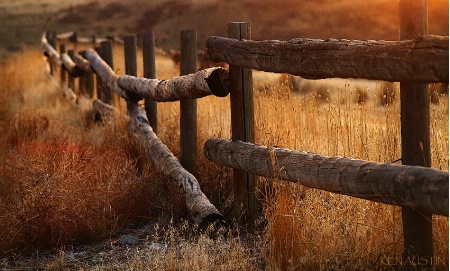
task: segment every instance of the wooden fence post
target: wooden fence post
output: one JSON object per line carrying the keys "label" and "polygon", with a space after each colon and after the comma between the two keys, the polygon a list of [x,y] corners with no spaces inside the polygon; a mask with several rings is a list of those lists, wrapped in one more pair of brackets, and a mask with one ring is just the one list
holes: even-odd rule
{"label": "wooden fence post", "polygon": [[[408,82],[400,82],[400,88],[401,110],[401,126],[402,160],[403,164],[431,167],[430,140],[430,118],[429,97],[428,88],[426,84]],[[432,215],[418,212],[408,208],[403,208],[402,213],[404,240],[404,248],[403,257],[406,263],[414,257],[427,257],[429,268],[433,268],[430,264],[430,260],[433,255],[432,228]],[[400,32],[400,40],[411,39],[428,33],[427,10],[427,0],[399,0]],[[424,268],[424,266],[420,266],[420,269]]]}
{"label": "wooden fence post", "polygon": [[[56,50],[56,33],[52,31],[47,31],[46,37],[49,44]],[[52,75],[53,77],[55,70],[55,64],[52,59],[53,58],[48,58],[50,69],[50,75]]]}
{"label": "wooden fence post", "polygon": [[[75,90],[75,77],[70,73],[68,73],[68,88],[69,88],[75,93],[79,94],[79,90],[77,93]],[[73,60],[74,58],[74,51],[75,50],[71,49],[67,51],[68,56]]]}
{"label": "wooden fence post", "polygon": [[[150,79],[156,79],[156,70],[155,47],[155,35],[153,31],[148,33],[143,33],[142,37],[143,47],[143,67],[144,77]],[[149,120],[149,124],[152,128],[156,135],[157,133],[157,102],[152,99],[148,98],[145,101],[145,108],[148,120]]]}
{"label": "wooden fence post", "polygon": [[[61,89],[63,89],[67,80],[66,79],[66,71],[63,65],[61,65],[60,68],[60,85]],[[59,48],[60,52],[60,54],[66,53],[66,49],[65,44],[60,44]]]}
{"label": "wooden fence post", "polygon": [[[102,100],[103,100],[103,84],[99,76],[95,73],[94,74],[96,86],[96,98]],[[102,55],[101,48],[100,46],[95,46],[94,49],[98,54],[100,56]]]}
{"label": "wooden fence post", "polygon": [[[88,97],[92,99],[94,97],[95,89],[95,79],[94,72],[92,71],[88,71],[84,76],[83,81],[84,81],[82,85],[80,81],[80,88],[81,92],[87,94],[87,98]],[[84,58],[86,58],[86,53],[85,51],[81,51],[79,54]]]}
{"label": "wooden fence post", "polygon": [[[180,100],[180,163],[186,170],[195,176],[197,175],[196,162],[197,164],[197,102],[194,98],[189,100]],[[196,71],[196,53],[197,33],[195,29],[185,30],[181,31],[181,50],[180,75],[185,75],[197,72]]]}
{"label": "wooden fence post", "polygon": [[78,37],[77,32],[73,32],[73,33],[69,40],[74,44],[74,49],[72,50],[77,51],[78,47]]}
{"label": "wooden fence post", "polygon": [[[114,70],[113,59],[113,53],[112,48],[113,50],[112,41],[110,40],[105,40],[107,41],[102,41],[100,44],[100,55],[103,60]],[[105,87],[103,87],[103,91],[101,100],[105,103],[110,104],[114,106],[113,96],[112,92],[109,88]]]}
{"label": "wooden fence post", "polygon": [[[124,46],[125,68],[125,73],[128,75],[137,76],[137,40],[136,35],[128,35],[124,37]],[[127,101],[127,106],[128,114],[131,115],[130,109],[135,107],[139,109],[138,103],[133,101]]]}
{"label": "wooden fence post", "polygon": [[[232,133],[232,139],[254,143],[255,139],[254,132],[254,111],[253,92],[252,71],[251,69],[230,65],[229,69],[230,77],[230,95],[231,111]],[[245,171],[233,169],[234,208],[235,214],[239,222],[245,222],[250,230],[253,228],[256,217],[255,175]],[[233,22],[228,24],[228,34],[230,38],[241,39],[251,39],[251,32],[250,23],[246,22]]]}
{"label": "wooden fence post", "polygon": [[124,45],[125,67],[125,73],[128,75],[137,76],[137,42],[136,35],[128,35],[124,37]]}

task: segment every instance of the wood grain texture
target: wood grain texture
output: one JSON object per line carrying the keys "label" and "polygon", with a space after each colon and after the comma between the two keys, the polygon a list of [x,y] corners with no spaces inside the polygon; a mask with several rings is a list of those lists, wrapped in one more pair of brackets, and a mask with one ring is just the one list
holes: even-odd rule
{"label": "wood grain texture", "polygon": [[334,39],[321,40],[317,39],[293,39],[288,41],[268,40],[264,41],[242,40],[213,36],[207,40],[206,45],[209,56],[212,60],[268,72],[287,73],[310,79],[318,79],[338,77],[343,78],[361,78],[394,82],[403,81],[412,81],[426,83],[441,82],[448,83],[449,79],[449,41],[448,37],[434,36],[421,36],[411,40],[397,41],[377,41],[371,40],[367,41]]}
{"label": "wood grain texture", "polygon": [[202,70],[192,74],[182,76],[178,76],[168,80],[150,79],[134,77],[135,76],[121,76],[117,78],[118,86],[126,92],[126,96],[134,95],[137,99],[147,98],[151,98],[159,102],[175,101],[185,99],[192,99],[204,97],[210,95],[215,95],[219,97],[223,97],[228,95],[229,91],[228,70],[220,67],[215,67]]}
{"label": "wood grain texture", "polygon": [[204,153],[207,158],[221,165],[248,171],[257,175],[269,177],[298,183],[313,188],[383,203],[406,207],[428,213],[449,216],[448,202],[449,173],[423,167],[379,163],[342,157],[325,157],[317,154],[272,147],[266,147],[239,141],[230,141],[216,138],[207,140],[204,145]]}
{"label": "wood grain texture", "polygon": [[165,175],[170,177],[176,186],[181,188],[185,194],[186,205],[195,223],[199,224],[212,222],[218,218],[223,219],[222,215],[201,190],[198,180],[192,174],[185,170],[177,159],[172,153],[160,140],[153,131],[148,122],[145,111],[140,109],[137,103],[129,102],[127,106],[131,121],[131,129],[134,135],[143,145],[147,153],[156,166],[157,170]]}

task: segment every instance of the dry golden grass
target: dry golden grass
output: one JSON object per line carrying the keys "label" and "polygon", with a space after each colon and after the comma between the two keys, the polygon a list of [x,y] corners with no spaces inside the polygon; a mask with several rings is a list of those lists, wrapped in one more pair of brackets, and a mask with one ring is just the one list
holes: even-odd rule
{"label": "dry golden grass", "polygon": [[[113,126],[93,125],[89,116],[64,100],[57,87],[48,82],[43,73],[43,60],[38,51],[28,50],[11,58],[6,65],[0,66],[0,97],[4,102],[0,108],[1,149],[0,176],[0,254],[21,255],[22,266],[33,266],[51,270],[75,269],[80,270],[300,270],[353,270],[383,268],[383,258],[401,256],[402,248],[401,208],[394,207],[307,188],[275,180],[258,179],[258,196],[261,212],[257,231],[252,235],[235,226],[226,238],[221,235],[214,241],[198,233],[188,220],[182,197],[178,190],[170,187],[167,180],[157,174],[140,148],[127,134],[125,124],[119,121]],[[318,103],[315,97],[293,95],[285,84],[267,92],[255,92],[256,143],[314,152],[325,155],[339,155],[389,163],[400,158],[400,121],[398,101],[388,107],[378,107],[373,96],[365,105],[346,103]],[[229,98],[206,97],[198,100],[199,146],[199,180],[203,190],[223,214],[230,215],[232,208],[231,171],[206,160],[202,154],[203,141],[211,137],[231,138]],[[431,109],[431,139],[433,167],[448,171],[448,98],[444,96]],[[176,155],[179,151],[179,103],[158,103],[158,121],[160,138]],[[434,247],[436,256],[445,258],[447,265],[435,266],[439,270],[448,269],[448,218],[435,216],[433,220]],[[143,229],[141,244],[127,248],[115,245],[115,235],[142,222],[153,226]],[[90,255],[68,257],[70,245],[91,243],[106,239],[108,244]],[[178,75],[175,67],[165,59],[158,58],[158,78],[168,78]],[[44,248],[60,251],[39,261],[28,259],[29,253]],[[122,47],[115,48],[115,70],[121,75],[124,70]],[[338,94],[345,98],[351,94],[335,89]],[[164,244],[164,248],[154,249],[151,244]]]}

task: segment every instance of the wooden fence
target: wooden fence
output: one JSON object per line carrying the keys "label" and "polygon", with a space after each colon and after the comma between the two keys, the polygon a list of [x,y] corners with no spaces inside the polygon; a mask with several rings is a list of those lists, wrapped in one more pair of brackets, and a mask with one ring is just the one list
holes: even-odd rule
{"label": "wooden fence", "polygon": [[[234,168],[233,181],[235,215],[251,228],[256,218],[255,179],[254,174],[300,183],[310,187],[403,207],[404,257],[417,256],[433,257],[431,214],[449,216],[448,188],[449,173],[428,168],[430,163],[428,95],[424,95],[425,83],[441,82],[448,83],[448,37],[426,36],[426,27],[412,27],[418,22],[409,18],[423,18],[426,11],[426,0],[400,0],[402,41],[366,41],[297,39],[289,41],[251,41],[250,23],[229,23],[229,37],[210,37],[206,43],[208,55],[213,61],[229,63],[229,71],[219,67],[208,69],[193,73],[193,48],[182,48],[182,57],[187,55],[190,60],[182,60],[182,74],[189,74],[167,80],[136,78],[134,70],[135,53],[126,53],[127,75],[116,76],[110,64],[94,50],[88,49],[71,58],[57,52],[44,35],[42,41],[43,47],[53,65],[62,65],[74,75],[95,72],[103,83],[104,91],[111,91],[126,100],[134,134],[145,143],[146,150],[159,169],[164,172],[169,172],[177,185],[183,187],[186,194],[186,202],[195,222],[200,223],[222,217],[202,192],[195,177],[183,168],[167,148],[162,144],[153,131],[145,114],[137,105],[137,100],[146,99],[146,103],[198,98],[213,94],[222,97],[230,92],[232,131],[232,141],[220,139],[209,139],[204,146],[204,153],[207,158],[222,165]],[[252,69],[273,72],[294,74],[313,79],[335,77],[372,79],[401,82],[402,124],[402,165],[385,164],[339,157],[326,157],[321,155],[254,145],[254,117],[252,77]],[[115,109],[96,99],[93,106],[107,115]],[[148,59],[154,62],[154,35],[146,38],[150,48]],[[124,40],[125,51],[135,51],[135,40],[129,37]],[[195,40],[195,33],[184,32],[182,40]],[[72,33],[59,38],[82,40]],[[186,105],[191,115],[197,106],[192,104]],[[154,77],[154,65],[148,73],[146,77]],[[415,29],[423,30],[412,34],[402,34]],[[192,121],[195,117],[189,116],[186,121]],[[100,44],[112,42],[107,39]]]}
{"label": "wooden fence", "polygon": [[[236,108],[232,108],[232,115],[243,120],[232,127],[232,142],[219,139],[208,140],[204,147],[204,154],[213,161],[234,168],[235,211],[252,225],[255,217],[255,187],[253,174],[278,178],[297,182],[320,189],[386,203],[402,206],[402,213],[404,240],[404,257],[433,257],[432,226],[432,214],[448,216],[448,172],[427,169],[431,164],[430,144],[429,101],[427,83],[441,82],[449,84],[449,38],[439,36],[427,36],[427,0],[399,0],[401,41],[369,41],[296,39],[288,41],[251,41],[249,23],[229,23],[229,37],[210,37],[206,43],[207,51],[211,60],[227,62],[230,66],[231,90],[231,100],[237,96]],[[245,142],[252,142],[253,126],[253,98],[251,82],[251,69],[270,72],[287,73],[313,79],[338,77],[345,78],[361,78],[400,82],[401,100],[402,161],[405,166],[383,165],[376,163],[336,157],[328,157],[254,145]],[[273,154],[277,157],[278,164],[273,164]]]}

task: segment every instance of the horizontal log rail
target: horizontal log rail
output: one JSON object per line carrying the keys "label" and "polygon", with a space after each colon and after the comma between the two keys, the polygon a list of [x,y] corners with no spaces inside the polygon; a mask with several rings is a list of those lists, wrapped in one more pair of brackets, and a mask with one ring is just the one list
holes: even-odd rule
{"label": "horizontal log rail", "polygon": [[192,99],[204,97],[213,94],[220,97],[226,97],[230,91],[229,86],[228,71],[222,67],[209,68],[196,73],[177,77],[168,80],[150,79],[140,78],[128,75],[117,76],[114,72],[98,54],[93,49],[89,49],[84,52],[94,71],[99,75],[105,85],[121,97],[131,101],[136,101],[146,98],[151,98],[159,102],[174,101],[182,99]]}
{"label": "horizontal log rail", "polygon": [[414,40],[396,41],[366,41],[329,39],[325,40],[311,39],[293,39],[288,41],[268,40],[264,41],[242,40],[213,36],[206,41],[207,52],[210,58],[217,62],[225,62],[229,64],[268,72],[287,73],[310,79],[317,79],[338,77],[343,78],[360,78],[389,81],[393,82],[408,81],[427,83],[441,82],[448,83],[449,79],[449,37],[433,36],[422,36]]}
{"label": "horizontal log rail", "polygon": [[[63,41],[67,40],[74,43],[82,43],[87,44],[91,43],[99,44],[100,42],[108,40],[108,38],[84,37],[78,37],[76,32],[72,31],[68,32],[62,33],[56,35],[56,39]],[[123,40],[116,37],[112,37],[112,40],[117,43],[122,44],[123,44]]]}
{"label": "horizontal log rail", "polygon": [[369,200],[404,207],[408,207],[426,213],[449,216],[449,203],[448,199],[449,187],[449,173],[430,168],[414,166],[407,166],[388,163],[386,164],[340,157],[325,157],[317,154],[272,147],[266,147],[239,141],[230,141],[216,138],[207,140],[204,145],[204,154],[208,159],[221,165],[244,170],[262,176],[284,180],[301,184],[313,188]]}
{"label": "horizontal log rail", "polygon": [[[177,159],[173,154],[161,141],[153,131],[149,124],[145,111],[139,108],[138,104],[134,102],[128,102],[127,107],[129,116],[124,116],[130,120],[130,129],[134,137],[143,145],[146,152],[155,165],[158,171],[172,180],[176,186],[182,188],[185,194],[185,199],[186,205],[194,222],[202,229],[206,229],[209,224],[216,222],[220,222],[225,223],[222,215],[201,190],[198,180],[192,174],[185,170]],[[99,100],[95,100],[93,106],[94,110],[108,117],[119,114],[117,110],[110,105],[106,104]]]}
{"label": "horizontal log rail", "polygon": [[226,69],[219,67],[214,67],[198,71],[197,73],[175,77],[169,80],[150,79],[140,78],[128,75],[120,76],[117,80],[119,87],[127,90],[143,98],[150,98],[156,101],[160,102],[199,98],[214,94],[215,96],[224,97],[228,95],[230,91],[228,76],[228,72]]}

